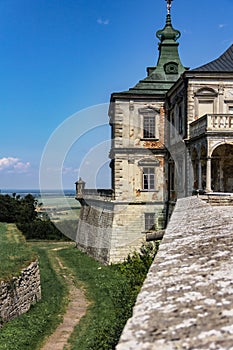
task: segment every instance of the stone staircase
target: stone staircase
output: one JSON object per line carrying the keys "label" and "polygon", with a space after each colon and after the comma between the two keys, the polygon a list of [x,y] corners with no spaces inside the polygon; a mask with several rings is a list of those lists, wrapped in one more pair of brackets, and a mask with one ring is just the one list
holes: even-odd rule
{"label": "stone staircase", "polygon": [[213,205],[195,196],[178,200],[160,247],[159,251],[152,265],[135,305],[132,318],[128,321],[116,350],[218,350],[233,350],[233,206],[223,204]]}
{"label": "stone staircase", "polygon": [[199,198],[207,203],[211,204],[213,206],[233,206],[233,195],[231,194],[214,194],[214,193],[212,194],[200,195]]}

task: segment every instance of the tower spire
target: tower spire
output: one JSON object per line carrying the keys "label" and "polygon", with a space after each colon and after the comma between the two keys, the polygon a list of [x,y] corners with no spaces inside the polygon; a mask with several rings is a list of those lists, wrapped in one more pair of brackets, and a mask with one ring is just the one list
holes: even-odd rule
{"label": "tower spire", "polygon": [[156,67],[147,67],[147,77],[140,81],[132,88],[128,92],[133,94],[156,94],[154,93],[165,95],[165,94],[179,77],[187,68],[183,66],[179,56],[178,48],[179,44],[177,41],[181,35],[180,31],[173,28],[171,18],[171,13],[172,0],[165,0],[167,5],[166,23],[163,29],[157,31],[156,35],[160,42],[158,44],[159,55]]}
{"label": "tower spire", "polygon": [[167,14],[170,15],[171,9],[172,4],[171,6],[171,4],[173,0],[165,0],[167,3]]}
{"label": "tower spire", "polygon": [[166,23],[165,27],[161,30],[158,30],[156,33],[157,38],[159,38],[161,42],[160,44],[159,42],[159,46],[161,46],[161,43],[165,42],[170,43],[175,43],[180,36],[181,35],[180,31],[177,30],[173,28],[171,21],[171,13],[170,15],[171,9],[171,4],[173,0],[165,0],[167,3],[167,8]]}

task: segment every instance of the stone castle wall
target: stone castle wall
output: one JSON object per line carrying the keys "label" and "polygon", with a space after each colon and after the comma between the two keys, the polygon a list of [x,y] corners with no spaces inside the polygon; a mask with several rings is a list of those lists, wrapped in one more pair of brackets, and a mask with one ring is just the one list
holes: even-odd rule
{"label": "stone castle wall", "polygon": [[164,205],[162,204],[151,203],[151,204],[141,203],[132,203],[127,203],[115,204],[114,213],[112,232],[111,246],[110,253],[110,263],[117,263],[124,260],[128,255],[136,250],[140,249],[142,245],[146,241],[145,220],[145,213],[155,213],[155,225],[156,229],[160,229],[164,227],[164,220],[165,216],[164,209]]}
{"label": "stone castle wall", "polygon": [[117,263],[127,258],[128,254],[140,248],[146,238],[144,218],[146,212],[155,213],[155,225],[158,230],[164,227],[165,212],[163,203],[159,204],[127,203],[112,201],[95,200],[88,199],[85,204],[82,202],[76,239],[77,247],[86,252],[93,257],[104,264]]}
{"label": "stone castle wall", "polygon": [[162,241],[159,250],[137,299],[132,318],[128,320],[116,350],[181,350],[232,349],[233,339],[233,243],[232,239],[233,221],[233,207],[225,205],[214,207],[194,196],[178,200]]}
{"label": "stone castle wall", "polygon": [[99,201],[90,201],[82,205],[80,212],[78,227],[76,238],[77,247],[96,259],[97,260],[105,264],[109,263],[109,253],[111,244],[112,226],[113,217],[112,206],[107,202],[99,200]]}
{"label": "stone castle wall", "polygon": [[0,281],[0,328],[2,324],[26,312],[30,309],[30,306],[41,299],[41,294],[40,273],[38,263],[38,261],[33,262],[27,267],[22,270],[19,277],[14,277],[9,281]]}

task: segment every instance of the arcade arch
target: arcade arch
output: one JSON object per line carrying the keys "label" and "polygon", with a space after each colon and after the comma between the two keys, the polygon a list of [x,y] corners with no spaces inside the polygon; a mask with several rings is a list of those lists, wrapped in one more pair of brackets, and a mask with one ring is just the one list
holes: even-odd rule
{"label": "arcade arch", "polygon": [[216,192],[228,192],[233,193],[233,145],[225,143],[220,145],[216,147],[212,153],[211,158],[211,178],[212,182],[211,187]]}

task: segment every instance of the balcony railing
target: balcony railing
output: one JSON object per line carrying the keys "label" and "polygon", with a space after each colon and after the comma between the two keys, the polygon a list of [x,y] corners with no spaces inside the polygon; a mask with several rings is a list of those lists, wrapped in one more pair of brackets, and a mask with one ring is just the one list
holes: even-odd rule
{"label": "balcony railing", "polygon": [[201,135],[206,133],[207,132],[233,132],[233,115],[231,114],[206,114],[200,118],[190,124],[190,137],[193,138]]}

